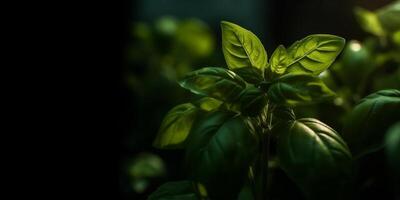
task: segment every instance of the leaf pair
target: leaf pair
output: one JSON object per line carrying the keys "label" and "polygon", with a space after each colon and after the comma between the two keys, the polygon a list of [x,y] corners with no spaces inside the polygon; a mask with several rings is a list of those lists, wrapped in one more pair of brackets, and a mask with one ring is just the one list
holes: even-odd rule
{"label": "leaf pair", "polygon": [[268,59],[267,54],[260,40],[251,32],[235,24],[225,21],[221,22],[222,32],[222,44],[224,56],[229,69],[233,69],[249,67],[254,67],[263,72],[268,68],[267,73],[273,73],[279,75],[285,74],[286,68],[289,73],[309,73],[313,75],[317,75],[329,67],[344,47],[344,39],[335,35],[321,34],[311,35],[303,39],[296,42],[286,51],[283,45],[278,46],[272,55],[268,66]]}

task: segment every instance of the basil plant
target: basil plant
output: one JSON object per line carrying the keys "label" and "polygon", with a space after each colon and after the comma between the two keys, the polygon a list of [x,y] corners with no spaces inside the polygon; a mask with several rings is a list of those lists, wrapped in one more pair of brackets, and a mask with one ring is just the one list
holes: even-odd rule
{"label": "basil plant", "polygon": [[197,100],[179,105],[171,109],[165,117],[153,145],[161,149],[185,149],[185,169],[187,180],[166,183],[149,196],[149,200],[162,199],[219,199],[268,199],[267,187],[269,178],[268,163],[274,161],[301,190],[307,199],[341,199],[351,181],[352,169],[352,156],[347,145],[338,133],[330,127],[317,119],[309,118],[297,119],[292,108],[301,105],[309,105],[334,97],[335,93],[322,82],[318,75],[329,67],[344,47],[345,40],[337,36],[325,34],[310,35],[293,43],[289,48],[279,45],[269,58],[260,40],[251,32],[233,23],[222,21],[222,48],[227,67],[207,67],[191,72],[179,81],[180,86],[199,96]]}

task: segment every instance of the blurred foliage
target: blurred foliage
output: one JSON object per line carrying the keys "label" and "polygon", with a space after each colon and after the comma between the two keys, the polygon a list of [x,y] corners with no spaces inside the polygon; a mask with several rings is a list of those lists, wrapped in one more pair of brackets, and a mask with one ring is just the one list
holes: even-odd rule
{"label": "blurred foliage", "polygon": [[[397,189],[392,186],[397,184],[393,178],[393,170],[398,170],[399,155],[395,153],[398,149],[398,141],[399,133],[394,123],[400,120],[398,104],[386,102],[390,95],[379,100],[375,99],[372,105],[368,105],[368,98],[378,95],[377,91],[391,89],[400,89],[400,1],[396,0],[380,9],[373,11],[358,7],[354,8],[354,15],[367,36],[362,40],[349,40],[338,60],[326,71],[319,75],[329,87],[336,92],[336,97],[332,101],[324,102],[315,106],[308,106],[295,109],[298,117],[317,117],[339,131],[343,136],[354,154],[357,174],[354,180],[357,188],[354,192],[364,199],[379,195],[383,191],[390,196]],[[358,152],[360,147],[367,148],[364,153]],[[372,114],[376,117],[370,118]],[[358,134],[358,138],[353,137]]]}
{"label": "blurred foliage", "polygon": [[208,25],[197,19],[184,19],[180,20],[170,16],[164,16],[151,23],[143,22],[137,22],[132,25],[131,36],[126,53],[126,64],[125,81],[134,99],[131,106],[133,112],[131,130],[123,140],[125,151],[123,156],[122,183],[126,196],[134,199],[144,194],[162,182],[159,181],[168,176],[174,176],[177,172],[171,171],[167,172],[167,167],[158,155],[138,152],[148,152],[153,150],[151,145],[163,116],[171,105],[177,104],[190,97],[188,93],[179,89],[175,82],[186,73],[204,65],[204,63],[216,63],[218,59],[215,53],[216,38]]}
{"label": "blurred foliage", "polygon": [[166,172],[165,165],[163,161],[159,156],[149,153],[141,153],[134,159],[128,167],[128,173],[131,179],[133,188],[137,193],[141,193],[145,191],[148,187],[152,179],[159,178],[165,176]]}
{"label": "blurred foliage", "polygon": [[346,46],[338,60],[326,71],[319,75],[331,89],[337,92],[337,97],[330,102],[323,103],[310,109],[309,107],[299,108],[301,112],[300,116],[318,116],[329,124],[338,129],[344,122],[346,114],[352,109],[359,100],[367,95],[382,89],[400,89],[400,45],[399,41],[400,23],[400,1],[396,1],[391,4],[375,11],[369,11],[365,9],[357,7],[354,10],[354,14],[362,29],[369,34],[363,41],[352,40],[348,41]]}

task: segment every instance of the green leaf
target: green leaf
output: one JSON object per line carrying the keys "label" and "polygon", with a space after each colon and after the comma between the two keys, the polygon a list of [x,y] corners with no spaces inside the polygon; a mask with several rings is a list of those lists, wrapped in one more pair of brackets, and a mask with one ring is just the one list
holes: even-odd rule
{"label": "green leaf", "polygon": [[246,86],[246,84],[244,80],[233,72],[227,69],[214,67],[207,67],[199,70],[194,71],[186,75],[179,83],[182,87],[187,89],[196,94],[212,97],[219,100],[226,101],[232,101],[238,97],[241,92]]}
{"label": "green leaf", "polygon": [[247,82],[253,84],[257,84],[263,81],[264,80],[262,71],[260,69],[252,67],[243,67],[241,68],[237,68],[232,70],[241,77]]}
{"label": "green leaf", "polygon": [[377,17],[379,20],[382,26],[386,31],[391,32],[397,31],[400,30],[400,1],[396,1],[388,5],[383,8],[379,9],[376,13]]}
{"label": "green leaf", "polygon": [[190,103],[187,103],[176,106],[167,113],[163,120],[157,136],[152,145],[157,148],[164,149],[182,148],[191,129],[197,113],[199,108]]}
{"label": "green leaf", "polygon": [[361,156],[378,150],[383,147],[383,140],[386,132],[389,127],[400,119],[400,90],[391,89],[389,90],[382,90],[367,96],[360,101],[346,118],[344,123],[343,136],[355,156]]}
{"label": "green leaf", "polygon": [[178,181],[176,182],[169,182],[162,185],[154,192],[148,196],[147,200],[197,200],[199,199],[196,195],[194,188],[194,184],[192,182],[188,181]]}
{"label": "green leaf", "polygon": [[288,55],[286,50],[284,46],[283,45],[279,45],[278,47],[273,53],[270,59],[270,68],[271,72],[278,75],[282,75],[286,70],[286,68],[288,64]]}
{"label": "green leaf", "polygon": [[248,167],[256,155],[258,141],[253,129],[248,124],[248,120],[241,116],[237,116],[233,113],[223,112],[218,111],[206,114],[202,119],[197,122],[191,133],[186,151],[186,160],[187,166],[191,175],[190,178],[195,181],[204,184],[211,199],[236,199],[248,171]]}
{"label": "green leaf", "polygon": [[209,97],[204,97],[194,102],[194,106],[195,105],[205,111],[213,111],[217,109],[221,106],[223,102],[213,98]]}
{"label": "green leaf", "polygon": [[277,141],[277,153],[280,165],[286,173],[303,191],[309,199],[343,199],[348,182],[351,178],[352,172],[352,157],[346,144],[342,139],[337,132],[325,124],[315,119],[307,118],[287,122],[279,131]]}
{"label": "green leaf", "polygon": [[315,35],[310,35],[299,41],[295,42],[292,46],[288,48],[289,62],[287,66],[287,73],[310,73],[314,75],[317,75],[328,68],[339,54],[343,48],[345,43],[344,38],[332,35],[324,34],[317,34]]}
{"label": "green leaf", "polygon": [[400,130],[400,121],[395,124],[396,125],[391,126],[387,132],[385,139],[386,147],[385,152],[388,159],[388,161],[390,165],[396,174],[400,177]]}
{"label": "green leaf", "polygon": [[278,104],[293,107],[291,106],[306,105],[318,102],[331,97],[334,96],[334,92],[333,92],[317,77],[312,76],[307,74],[287,74],[274,81],[270,87],[267,94],[269,99],[275,103]]}
{"label": "green leaf", "polygon": [[267,63],[267,54],[260,40],[251,32],[235,24],[225,21],[221,21],[222,37],[222,43],[223,53],[227,64],[230,69],[240,68],[245,67],[249,67],[251,66],[262,70],[266,67]]}
{"label": "green leaf", "polygon": [[240,104],[240,109],[242,114],[246,116],[255,116],[261,113],[267,102],[267,98],[266,95],[263,91],[258,88],[253,86],[249,86],[249,87],[245,89],[242,93],[239,98]]}
{"label": "green leaf", "polygon": [[380,37],[385,36],[386,34],[379,20],[377,15],[375,13],[359,7],[356,7],[354,11],[356,18],[358,21],[362,29],[367,32]]}

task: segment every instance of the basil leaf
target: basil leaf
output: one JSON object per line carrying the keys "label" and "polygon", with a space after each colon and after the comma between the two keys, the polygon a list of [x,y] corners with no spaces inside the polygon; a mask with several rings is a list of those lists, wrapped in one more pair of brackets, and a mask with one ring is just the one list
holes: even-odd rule
{"label": "basil leaf", "polygon": [[182,148],[191,129],[197,113],[199,109],[190,103],[186,103],[176,106],[169,111],[162,121],[161,126],[155,140],[154,139],[153,146],[161,149],[167,149]]}
{"label": "basil leaf", "polygon": [[262,70],[267,64],[267,54],[260,40],[251,32],[235,24],[225,21],[221,21],[222,37],[222,47],[224,56],[227,64],[230,69],[240,68],[245,67],[251,66]]}
{"label": "basil leaf", "polygon": [[213,98],[209,97],[204,97],[194,102],[194,106],[195,105],[205,111],[213,111],[217,109],[221,106],[223,102]]}
{"label": "basil leaf", "polygon": [[186,75],[179,83],[182,87],[187,89],[196,94],[212,97],[219,100],[226,101],[231,101],[238,97],[240,93],[246,86],[246,84],[244,80],[233,72],[229,70],[223,68],[211,67],[207,67],[192,72]]}
{"label": "basil leaf", "polygon": [[288,106],[309,105],[307,104],[315,103],[334,96],[334,92],[332,91],[317,77],[305,74],[287,74],[274,81],[270,87],[267,93],[270,100],[277,104]]}
{"label": "basil leaf", "polygon": [[281,127],[277,135],[277,153],[280,165],[289,177],[299,186],[309,199],[342,199],[345,194],[346,187],[351,179],[352,173],[352,157],[346,144],[335,130],[315,119],[308,118],[305,118],[294,121],[286,122],[286,125]]}
{"label": "basil leaf", "polygon": [[232,70],[241,77],[247,82],[253,84],[257,84],[263,81],[264,80],[262,71],[260,69],[252,67],[243,67],[241,68],[237,68]]}
{"label": "basil leaf", "polygon": [[248,122],[245,117],[237,116],[232,113],[218,111],[206,114],[202,119],[198,121],[192,131],[188,140],[188,144],[186,150],[186,161],[190,174],[190,178],[195,181],[204,184],[211,199],[236,199],[248,171],[248,167],[255,156],[258,142],[255,135],[247,124]]}
{"label": "basil leaf", "polygon": [[299,41],[295,42],[292,46],[288,48],[289,60],[286,71],[289,73],[309,73],[313,75],[317,75],[328,68],[339,54],[343,48],[345,43],[344,38],[332,35],[324,34],[316,34],[314,35],[310,35]]}
{"label": "basil leaf", "polygon": [[240,109],[242,114],[246,116],[255,116],[261,113],[267,102],[267,98],[265,93],[261,90],[259,88],[252,86],[250,86],[244,90],[239,98],[240,104]]}
{"label": "basil leaf", "polygon": [[384,135],[389,127],[400,119],[400,90],[391,89],[389,90],[382,90],[367,96],[360,101],[346,118],[343,130],[343,137],[349,145],[350,148],[355,156],[361,156],[378,150],[382,148],[384,143],[383,144]]}
{"label": "basil leaf", "polygon": [[278,47],[273,53],[270,59],[270,69],[272,73],[279,75],[283,74],[286,70],[288,63],[288,55],[284,46],[283,45],[279,45]]}
{"label": "basil leaf", "polygon": [[194,189],[194,185],[192,182],[188,181],[178,181],[176,182],[169,182],[162,185],[154,192],[148,196],[147,200],[197,200],[199,199],[196,194]]}

